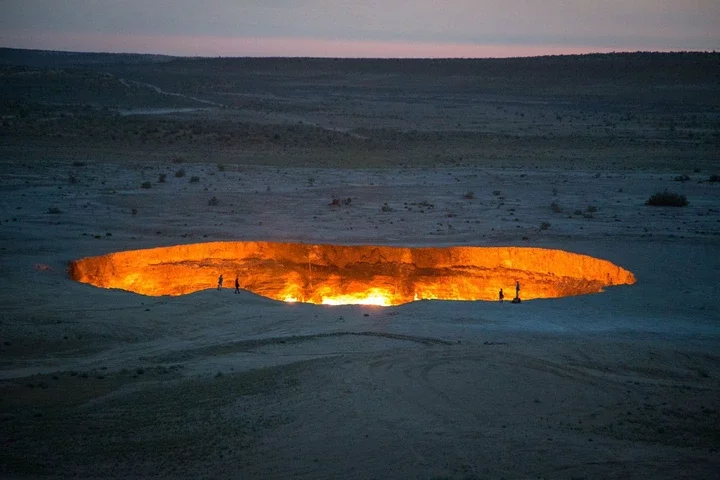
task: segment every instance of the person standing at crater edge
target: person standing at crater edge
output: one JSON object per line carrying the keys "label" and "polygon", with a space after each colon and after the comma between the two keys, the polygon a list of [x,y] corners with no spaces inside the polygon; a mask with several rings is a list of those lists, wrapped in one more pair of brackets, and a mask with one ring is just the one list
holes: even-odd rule
{"label": "person standing at crater edge", "polygon": [[503,303],[504,297],[503,289],[501,288],[499,291],[499,302],[502,303]]}
{"label": "person standing at crater edge", "polygon": [[235,289],[234,293],[240,293],[239,284],[239,278],[240,277],[236,276],[235,283]]}
{"label": "person standing at crater edge", "polygon": [[221,274],[218,279],[218,290],[221,290],[223,283],[223,275]]}
{"label": "person standing at crater edge", "polygon": [[519,299],[519,295],[520,287],[519,281],[516,281],[516,285],[515,290],[516,288],[516,297],[514,297]]}

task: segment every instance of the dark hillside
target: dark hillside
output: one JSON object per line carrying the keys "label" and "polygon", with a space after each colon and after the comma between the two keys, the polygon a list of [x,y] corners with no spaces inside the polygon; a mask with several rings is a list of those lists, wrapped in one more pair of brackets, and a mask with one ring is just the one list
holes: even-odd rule
{"label": "dark hillside", "polygon": [[59,68],[104,65],[127,65],[132,64],[165,62],[175,57],[161,55],[135,54],[91,53],[38,50],[5,48],[0,48],[0,65],[24,66],[38,68]]}

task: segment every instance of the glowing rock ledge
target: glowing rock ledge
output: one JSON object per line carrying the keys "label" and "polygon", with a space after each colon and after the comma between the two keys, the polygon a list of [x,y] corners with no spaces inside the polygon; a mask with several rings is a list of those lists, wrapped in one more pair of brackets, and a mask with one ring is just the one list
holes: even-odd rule
{"label": "glowing rock ledge", "polygon": [[72,261],[69,268],[71,279],[99,287],[121,289],[149,296],[181,295],[216,287],[219,274],[224,275],[224,287],[232,289],[237,275],[241,288],[272,299],[320,304],[352,304],[397,305],[423,299],[462,300],[496,300],[502,287],[507,301],[515,297],[515,282],[520,281],[522,299],[553,298],[601,292],[604,287],[636,283],[632,273],[608,261],[560,250],[516,247],[426,247],[352,246],[265,242],[213,242],[120,252]]}

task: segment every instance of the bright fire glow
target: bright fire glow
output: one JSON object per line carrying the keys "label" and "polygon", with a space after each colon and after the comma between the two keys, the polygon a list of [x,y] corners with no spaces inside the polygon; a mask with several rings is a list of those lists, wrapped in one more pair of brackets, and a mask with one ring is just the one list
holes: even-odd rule
{"label": "bright fire glow", "polygon": [[523,300],[560,297],[601,292],[604,287],[636,283],[632,273],[608,261],[560,250],[516,247],[416,247],[317,245],[268,242],[213,242],[120,252],[70,262],[70,275],[72,279],[99,287],[121,289],[150,296],[181,295],[216,287],[219,274],[224,275],[224,288],[233,288],[236,276],[241,288],[276,300],[330,305],[351,304],[390,306],[418,300],[497,300],[501,287],[508,302],[515,296],[515,281],[521,284],[520,296]]}
{"label": "bright fire glow", "polygon": [[335,305],[356,304],[365,305],[388,306],[392,306],[392,294],[386,292],[381,289],[374,288],[364,292],[360,292],[353,294],[348,294],[328,296],[324,296],[321,303],[327,305]]}

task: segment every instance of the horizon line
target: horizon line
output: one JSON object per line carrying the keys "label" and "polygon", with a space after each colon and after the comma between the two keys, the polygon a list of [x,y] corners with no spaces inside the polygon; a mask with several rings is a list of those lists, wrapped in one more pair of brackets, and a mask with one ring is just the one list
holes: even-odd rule
{"label": "horizon line", "polygon": [[719,54],[716,50],[669,49],[647,50],[626,50],[590,51],[578,53],[552,53],[518,56],[486,57],[375,57],[347,56],[295,55],[189,55],[162,53],[126,51],[78,50],[42,48],[32,48],[9,46],[0,46],[0,50],[9,50],[66,54],[111,55],[129,55],[163,57],[169,57],[175,59],[288,59],[369,60],[488,60],[521,59],[552,57],[590,56],[611,55],[656,54]]}
{"label": "horizon line", "polygon": [[25,32],[0,33],[0,48],[6,48],[74,53],[92,53],[152,55],[185,58],[307,58],[380,59],[478,59],[527,58],[551,56],[646,52],[650,53],[711,52],[707,50],[682,48],[655,48],[645,45],[606,46],[592,45],[524,44],[485,44],[384,41],[357,41],[304,38],[269,37],[263,38],[245,37],[156,36],[89,34],[41,34]]}

